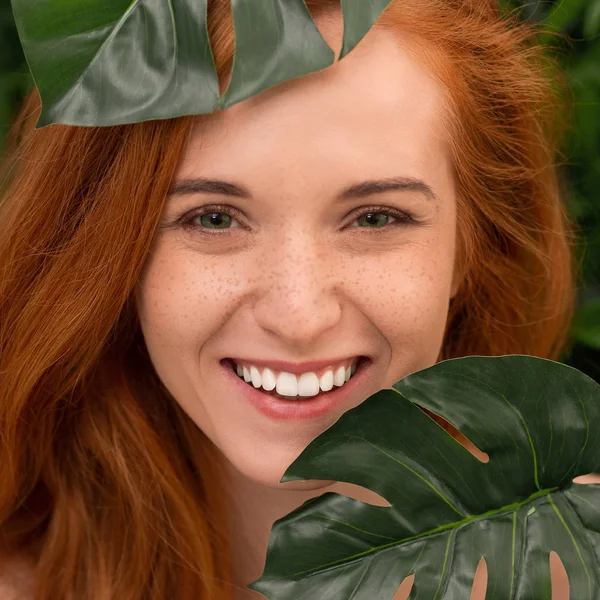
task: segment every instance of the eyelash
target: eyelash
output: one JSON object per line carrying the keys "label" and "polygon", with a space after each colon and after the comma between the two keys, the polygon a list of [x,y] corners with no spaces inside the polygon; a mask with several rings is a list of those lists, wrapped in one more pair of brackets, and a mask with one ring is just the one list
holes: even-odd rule
{"label": "eyelash", "polygon": [[[239,217],[240,213],[238,210],[226,205],[207,205],[198,210],[190,215],[184,216],[177,223],[185,229],[189,229],[201,235],[215,236],[224,235],[232,229],[214,230],[207,229],[193,223],[194,220],[207,214],[227,214],[233,217]],[[362,229],[378,231],[387,231],[391,228],[398,227],[405,227],[413,225],[418,225],[420,222],[409,212],[382,206],[373,206],[358,214],[355,220],[367,214],[382,214],[393,217],[397,221],[385,225],[381,227],[358,227],[358,229]]]}

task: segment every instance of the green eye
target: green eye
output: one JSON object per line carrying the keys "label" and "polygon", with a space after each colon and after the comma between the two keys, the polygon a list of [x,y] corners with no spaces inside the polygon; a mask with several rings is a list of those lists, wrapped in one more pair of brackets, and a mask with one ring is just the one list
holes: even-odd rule
{"label": "green eye", "polygon": [[389,220],[391,215],[385,213],[379,212],[370,212],[366,213],[357,219],[359,223],[368,225],[368,228],[379,228],[377,227],[369,227],[372,225],[378,226],[376,225],[384,226],[388,225]]}
{"label": "green eye", "polygon": [[214,212],[212,213],[208,213],[200,216],[200,222],[202,226],[211,229],[226,229],[231,223],[232,219],[231,215],[221,212]]}

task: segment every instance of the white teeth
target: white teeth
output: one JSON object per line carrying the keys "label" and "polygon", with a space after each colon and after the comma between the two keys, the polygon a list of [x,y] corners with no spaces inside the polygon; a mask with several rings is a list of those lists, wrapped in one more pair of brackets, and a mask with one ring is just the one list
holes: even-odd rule
{"label": "white teeth", "polygon": [[333,369],[329,369],[322,374],[320,378],[313,372],[305,373],[298,377],[292,373],[282,372],[277,375],[268,367],[261,370],[254,366],[247,367],[235,363],[235,372],[247,382],[257,388],[261,387],[267,391],[275,390],[279,395],[294,398],[298,396],[303,397],[310,397],[318,395],[321,391],[328,392],[335,386],[340,387],[348,381],[356,371],[356,361],[349,367],[340,366],[334,373]]}
{"label": "white teeth", "polygon": [[343,385],[346,381],[345,375],[346,371],[345,367],[341,366],[336,370],[336,371],[334,375],[334,385],[338,386],[338,387]]}
{"label": "white teeth", "polygon": [[320,388],[323,392],[329,391],[333,388],[334,382],[334,378],[333,371],[330,369],[325,372],[321,377],[319,382]]}
{"label": "white teeth", "polygon": [[320,391],[320,384],[319,379],[315,373],[310,372],[302,374],[298,380],[298,395],[304,397],[309,397],[317,395]]}
{"label": "white teeth", "polygon": [[262,375],[262,387],[267,391],[272,391],[276,387],[277,383],[277,379],[274,373],[269,368],[264,368]]}
{"label": "white teeth", "polygon": [[255,388],[261,387],[261,376],[258,370],[255,366],[251,366],[250,371],[252,383]]}
{"label": "white teeth", "polygon": [[281,372],[277,378],[276,392],[281,395],[286,396],[294,396],[298,395],[298,381],[295,375],[285,372]]}

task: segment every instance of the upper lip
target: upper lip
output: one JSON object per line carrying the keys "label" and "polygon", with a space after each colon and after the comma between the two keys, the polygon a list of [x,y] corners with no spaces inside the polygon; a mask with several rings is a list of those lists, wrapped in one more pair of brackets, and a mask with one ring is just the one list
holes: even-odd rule
{"label": "upper lip", "polygon": [[344,362],[355,358],[359,359],[367,357],[360,355],[353,355],[345,357],[333,359],[316,361],[310,361],[302,363],[294,363],[277,360],[265,360],[253,359],[231,358],[236,364],[247,364],[254,365],[261,368],[273,368],[280,371],[283,371],[297,375],[311,371],[317,371],[324,368],[337,365]]}

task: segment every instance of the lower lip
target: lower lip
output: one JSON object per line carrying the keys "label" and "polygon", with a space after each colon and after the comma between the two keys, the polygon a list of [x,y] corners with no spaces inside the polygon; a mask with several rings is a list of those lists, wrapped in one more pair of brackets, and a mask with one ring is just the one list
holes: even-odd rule
{"label": "lower lip", "polygon": [[263,414],[274,420],[298,420],[315,419],[328,414],[344,403],[356,388],[361,385],[369,375],[372,362],[368,359],[362,359],[354,375],[343,386],[337,387],[328,392],[319,394],[313,397],[308,397],[298,400],[281,400],[248,383],[234,371],[230,360],[221,360],[221,365],[226,371],[240,394],[244,397]]}

